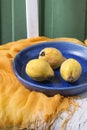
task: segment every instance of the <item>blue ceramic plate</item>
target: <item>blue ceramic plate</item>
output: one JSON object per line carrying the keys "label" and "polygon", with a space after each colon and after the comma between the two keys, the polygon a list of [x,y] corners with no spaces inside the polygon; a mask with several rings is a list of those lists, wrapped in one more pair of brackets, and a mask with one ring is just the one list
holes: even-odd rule
{"label": "blue ceramic plate", "polygon": [[[76,95],[83,92],[87,90],[87,48],[81,45],[76,44],[69,42],[45,42],[43,43],[34,45],[25,49],[18,53],[14,59],[13,64],[13,68],[14,72],[19,80],[29,89],[31,90],[35,90],[41,92],[42,92],[48,95],[53,95],[58,93],[66,96],[75,95]],[[26,65],[28,61],[33,59],[38,58],[39,54],[39,52],[43,49],[47,47],[53,47],[59,49],[66,58],[74,58],[80,62],[82,66],[82,73],[80,77],[77,81],[73,83],[69,83],[63,80],[60,75],[59,69],[56,69],[55,72],[55,78],[50,81],[38,82],[33,80],[26,74],[25,69]]]}

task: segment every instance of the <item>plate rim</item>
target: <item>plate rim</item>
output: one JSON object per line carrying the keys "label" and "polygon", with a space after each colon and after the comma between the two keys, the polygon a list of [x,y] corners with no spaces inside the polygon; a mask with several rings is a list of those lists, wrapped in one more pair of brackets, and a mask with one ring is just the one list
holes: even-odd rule
{"label": "plate rim", "polygon": [[80,47],[84,49],[87,49],[86,46],[84,46],[80,44],[72,42],[62,41],[51,41],[53,42],[48,41],[50,42],[45,42],[37,43],[28,47],[24,48],[24,49],[17,53],[12,62],[12,66],[15,74],[16,76],[21,82],[26,84],[26,82],[28,86],[32,86],[38,88],[39,89],[52,90],[56,91],[54,90],[58,91],[62,90],[60,91],[64,90],[62,91],[67,90],[69,90],[81,88],[84,86],[82,85],[86,86],[87,84],[87,83],[84,83],[80,85],[78,85],[67,87],[60,87],[62,88],[58,87],[59,88],[55,87],[57,88],[53,87],[55,88],[51,87],[47,87],[49,86],[44,87],[43,85],[39,85],[38,83],[38,85],[29,81],[25,80],[24,78],[20,76],[16,69],[15,62],[16,58],[22,53],[25,51],[27,51],[29,49],[33,48],[37,46],[40,46],[44,44],[48,44],[51,43],[49,44],[54,43],[59,43],[57,44],[62,43],[62,44],[65,43],[70,44],[74,46]]}

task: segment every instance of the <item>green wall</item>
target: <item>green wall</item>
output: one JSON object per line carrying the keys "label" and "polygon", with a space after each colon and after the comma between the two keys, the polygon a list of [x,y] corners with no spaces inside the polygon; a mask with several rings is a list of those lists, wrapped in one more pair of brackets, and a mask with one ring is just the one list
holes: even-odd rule
{"label": "green wall", "polygon": [[[84,40],[87,36],[87,0],[38,0],[39,4],[39,27],[40,35],[44,35],[45,36],[54,38],[57,37],[72,37],[77,38],[81,40]],[[8,42],[17,40],[25,38],[27,38],[26,23],[26,13],[25,0],[0,0],[0,44],[3,44]]]}
{"label": "green wall", "polygon": [[86,1],[86,10],[85,23],[85,33],[86,31],[85,36],[85,40],[87,37],[87,0]]}
{"label": "green wall", "polygon": [[83,40],[85,39],[86,31],[85,29],[86,27],[85,23],[87,23],[86,20],[87,16],[86,11],[87,11],[86,9],[87,3],[86,5],[87,0],[44,0],[44,4],[43,2],[44,10],[42,7],[42,9],[40,8],[41,11],[39,11],[43,13],[41,14],[40,15],[40,16],[42,20],[40,20],[40,25],[42,25],[45,27],[40,26],[41,33],[45,35],[45,36],[52,37],[72,37],[77,38]]}
{"label": "green wall", "polygon": [[25,0],[0,0],[1,4],[0,3],[1,7],[1,11],[0,22],[1,22],[0,25],[0,33],[1,31],[0,39],[0,43],[2,44],[12,41],[17,40],[22,38],[26,38],[27,37],[26,34],[26,15],[25,4]]}
{"label": "green wall", "polygon": [[12,28],[11,30],[12,24],[12,20],[11,7],[11,0],[7,0],[9,1],[7,3],[6,0],[2,0],[0,1],[1,3],[1,15],[0,19],[1,23],[0,26],[1,24],[0,28],[1,26],[1,39],[0,37],[1,41],[0,39],[1,43],[7,42],[11,40],[12,40]]}
{"label": "green wall", "polygon": [[1,42],[1,0],[0,2],[0,44]]}
{"label": "green wall", "polygon": [[14,7],[14,13],[13,11],[14,17],[14,21],[13,19],[14,24],[13,22],[14,27],[13,32],[14,30],[14,39],[16,40],[22,38],[26,38],[27,37],[26,30],[26,11],[25,4],[25,0],[14,0],[14,5],[13,3]]}

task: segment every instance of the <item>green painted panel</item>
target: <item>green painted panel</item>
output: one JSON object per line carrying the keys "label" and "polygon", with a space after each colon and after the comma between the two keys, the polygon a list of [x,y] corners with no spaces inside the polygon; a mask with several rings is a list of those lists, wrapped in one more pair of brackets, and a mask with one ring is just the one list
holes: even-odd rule
{"label": "green painted panel", "polygon": [[1,12],[0,21],[1,21],[0,26],[1,33],[0,34],[1,34],[0,39],[0,43],[2,44],[13,41],[25,38],[27,37],[26,30],[26,13],[25,4],[25,0],[0,0],[1,4],[0,3],[1,8]]}
{"label": "green painted panel", "polygon": [[[50,37],[74,37],[83,40],[87,37],[87,0],[42,0],[38,0],[39,2],[39,19],[40,31],[40,35],[44,35]],[[25,0],[0,0],[0,42],[1,44],[16,40],[20,39],[25,38],[27,37],[26,30],[26,13],[25,4]]]}
{"label": "green painted panel", "polygon": [[0,2],[0,44],[1,42],[1,0]]}
{"label": "green painted panel", "polygon": [[[56,13],[57,17],[57,19],[55,15],[54,18],[55,23],[54,25],[53,36],[57,36],[58,32],[60,37],[61,36],[63,36],[61,35],[68,37],[73,37],[83,40],[85,35],[85,22],[86,6],[86,0],[67,0],[66,3],[66,5],[64,4],[65,5],[62,10],[60,7],[58,11],[59,12],[61,13]],[[61,3],[61,8],[64,2],[64,0],[62,0]],[[56,10],[55,8],[57,8],[57,6],[54,8],[54,12],[55,14]],[[56,26],[58,23],[57,29],[55,32]],[[59,22],[60,24],[60,25],[58,24]],[[57,22],[55,21],[58,20]],[[59,29],[60,31],[57,30]],[[65,8],[66,7],[68,8]]]}
{"label": "green painted panel", "polygon": [[14,40],[17,40],[21,38],[22,39],[27,37],[27,35],[26,31],[27,33],[26,28],[26,11],[25,0],[14,0],[14,8],[13,6],[14,10],[13,14],[14,12],[13,19],[13,23],[14,21],[13,27],[14,25],[13,29],[14,33],[14,38],[13,36]]}
{"label": "green painted panel", "polygon": [[7,42],[12,41],[12,29],[11,31],[12,24],[12,20],[11,22],[12,17],[11,10],[12,12],[11,5],[11,0],[6,1],[8,0],[0,0],[1,4],[1,14],[0,19],[1,23],[0,24],[1,32],[0,43],[2,44]]}
{"label": "green painted panel", "polygon": [[85,24],[86,28],[85,26],[85,33],[86,31],[85,35],[85,39],[87,39],[87,0],[86,1],[86,17]]}
{"label": "green painted panel", "polygon": [[44,35],[44,24],[45,26],[44,21],[45,14],[44,16],[45,10],[45,6],[44,8],[45,1],[44,0],[40,1],[42,0],[38,0],[39,7],[38,5],[39,8],[38,9],[39,14],[38,12],[39,16],[39,33],[40,35]]}
{"label": "green painted panel", "polygon": [[42,27],[43,33],[44,35],[50,37],[72,37],[77,38],[83,40],[84,40],[85,36],[85,23],[86,17],[85,19],[86,15],[86,2],[87,0],[45,0],[44,5],[43,4],[45,11],[44,9],[44,13],[43,16],[39,15],[42,17],[43,17],[42,26],[44,26],[44,31],[43,29]]}

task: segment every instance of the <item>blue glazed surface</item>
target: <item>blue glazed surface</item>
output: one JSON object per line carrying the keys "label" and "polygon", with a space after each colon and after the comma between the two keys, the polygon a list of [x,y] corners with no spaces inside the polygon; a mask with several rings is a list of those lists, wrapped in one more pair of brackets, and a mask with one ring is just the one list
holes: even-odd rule
{"label": "blue glazed surface", "polygon": [[[63,95],[65,96],[76,95],[85,91],[87,91],[87,48],[81,45],[76,44],[69,42],[45,42],[43,43],[34,45],[25,49],[18,53],[14,59],[13,64],[12,64],[14,72],[17,77],[25,86],[26,87],[31,90],[35,90],[41,92],[42,92],[50,96],[58,93]],[[79,61],[82,66],[82,73],[80,77],[77,81],[73,83],[69,83],[63,80],[60,75],[59,69],[56,69],[55,72],[55,77],[50,81],[38,82],[33,80],[26,74],[25,69],[27,62],[32,59],[38,58],[39,54],[39,52],[43,49],[47,47],[53,47],[59,49],[62,53],[64,57],[69,58],[74,58]]]}

